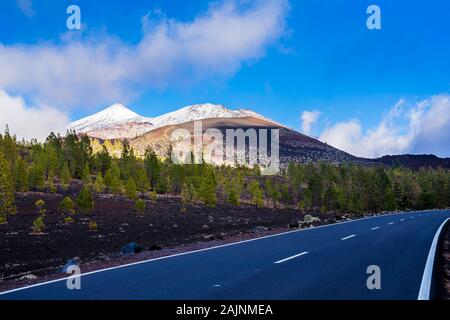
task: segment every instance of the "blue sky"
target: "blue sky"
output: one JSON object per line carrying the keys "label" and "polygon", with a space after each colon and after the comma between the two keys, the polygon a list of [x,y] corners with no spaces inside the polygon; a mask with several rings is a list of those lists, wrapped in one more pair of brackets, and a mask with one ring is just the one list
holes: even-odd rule
{"label": "blue sky", "polygon": [[[302,113],[315,110],[317,116],[310,120],[308,133],[354,153],[375,157],[381,153],[432,152],[444,156],[450,155],[449,148],[440,144],[427,150],[423,146],[424,119],[419,125],[412,123],[411,113],[420,112],[423,119],[441,107],[436,101],[446,106],[450,84],[450,23],[448,19],[450,5],[448,1],[331,0],[323,1],[312,0],[208,1],[143,0],[139,1],[97,1],[8,0],[0,2],[0,66],[7,70],[6,75],[0,77],[0,87],[8,96],[23,97],[23,107],[42,109],[41,105],[61,111],[72,120],[97,111],[119,100],[140,114],[154,116],[191,104],[207,102],[219,103],[234,108],[249,108],[297,130],[302,130]],[[81,7],[83,31],[68,31],[65,24],[67,18],[66,9],[72,3]],[[369,30],[366,26],[366,9],[371,3],[381,7],[382,30]],[[185,41],[180,45],[162,46],[163,40],[154,45],[156,31],[162,26],[169,30],[163,36],[172,41]],[[161,51],[157,57],[138,64],[123,57],[129,52],[141,52],[135,56],[147,58],[153,54],[153,50]],[[63,72],[46,71],[45,64],[69,64],[75,59],[74,66]],[[373,133],[388,146],[361,151],[363,145],[375,145]],[[199,34],[204,38],[194,47],[186,41],[187,34]],[[220,19],[237,23],[242,32],[226,27],[220,29]],[[123,75],[127,70],[119,67],[108,69],[111,64],[129,65],[130,76]],[[216,32],[212,36],[196,29],[206,25]],[[77,78],[80,74],[88,74],[93,69],[91,77],[68,81],[67,77]],[[13,79],[17,69],[22,68],[23,78]],[[71,51],[73,42],[79,45],[77,55]],[[99,51],[106,42],[105,54],[91,53]],[[394,136],[386,137],[384,131],[396,131]],[[348,145],[349,136],[357,140]],[[26,63],[15,57],[23,55]],[[336,135],[340,131],[345,131],[345,136]],[[399,103],[398,113],[392,110]],[[28,62],[38,56],[40,61]],[[86,58],[82,50],[90,52]],[[107,77],[118,77],[108,82]]]}

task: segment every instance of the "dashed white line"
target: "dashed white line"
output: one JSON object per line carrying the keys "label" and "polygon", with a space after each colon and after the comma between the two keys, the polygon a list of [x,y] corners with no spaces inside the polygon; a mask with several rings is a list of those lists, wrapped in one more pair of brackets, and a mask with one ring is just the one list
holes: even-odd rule
{"label": "dashed white line", "polygon": [[375,227],[371,228],[371,230],[376,230],[381,228],[379,227]]}
{"label": "dashed white line", "polygon": [[278,264],[279,264],[292,259],[299,257],[308,253],[307,251],[300,253],[286,258],[284,259],[279,260],[273,263]]}
{"label": "dashed white line", "polygon": [[404,221],[406,219],[402,219],[399,221]]}
{"label": "dashed white line", "polygon": [[394,224],[394,222],[389,222],[388,225],[390,225]]}
{"label": "dashed white line", "polygon": [[346,237],[340,239],[342,240],[346,240],[352,238],[356,236],[356,234],[352,234],[354,235],[350,235]]}

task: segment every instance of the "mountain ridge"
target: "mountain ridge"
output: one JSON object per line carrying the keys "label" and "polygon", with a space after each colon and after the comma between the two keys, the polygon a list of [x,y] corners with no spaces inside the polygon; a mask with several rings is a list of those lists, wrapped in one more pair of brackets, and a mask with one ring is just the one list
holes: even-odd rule
{"label": "mountain ridge", "polygon": [[[303,163],[321,161],[339,163],[356,163],[366,165],[376,165],[391,166],[400,164],[415,169],[422,167],[437,167],[450,168],[450,158],[442,158],[432,155],[388,155],[378,158],[372,159],[357,157],[321,141],[316,138],[298,132],[261,115],[249,109],[230,109],[220,104],[207,103],[190,105],[171,112],[154,117],[141,116],[120,103],[116,103],[109,107],[94,114],[73,122],[69,126],[69,130],[74,130],[78,134],[86,135],[103,141],[112,140],[127,140],[137,155],[142,156],[147,148],[150,147],[161,156],[166,156],[169,149],[171,133],[177,128],[183,128],[188,130],[193,134],[194,121],[202,120],[203,130],[211,128],[219,129],[224,135],[227,129],[271,129],[278,128],[280,133],[280,163],[284,166],[291,162],[298,162]],[[110,150],[115,156],[120,156],[120,150]]]}
{"label": "mountain ridge", "polygon": [[[94,114],[75,121],[69,124],[68,129],[73,130],[80,134],[86,134],[92,137],[104,139],[125,139],[136,138],[135,133],[142,134],[169,125],[174,125],[197,120],[202,120],[214,118],[235,118],[252,117],[270,122],[278,126],[283,127],[284,126],[251,110],[247,109],[242,109],[232,110],[220,104],[215,104],[209,103],[189,105],[174,111],[154,117],[150,117],[142,116],[134,112],[122,104],[116,103],[109,107]],[[129,127],[130,133],[126,133],[126,127]]]}

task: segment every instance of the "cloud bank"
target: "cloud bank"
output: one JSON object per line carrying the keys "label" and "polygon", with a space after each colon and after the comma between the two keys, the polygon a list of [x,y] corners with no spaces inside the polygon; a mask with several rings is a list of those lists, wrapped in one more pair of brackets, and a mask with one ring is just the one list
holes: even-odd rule
{"label": "cloud bank", "polygon": [[[288,3],[284,0],[272,0],[254,1],[244,7],[238,5],[237,1],[231,0],[211,5],[207,11],[187,23],[167,18],[160,14],[151,14],[143,19],[143,33],[139,43],[131,45],[109,35],[93,38],[86,36],[75,36],[70,32],[62,38],[60,43],[43,43],[36,45],[5,45],[0,43],[0,89],[19,93],[51,105],[57,105],[62,108],[77,106],[104,104],[117,101],[127,101],[149,88],[163,89],[170,85],[179,85],[219,77],[227,77],[237,72],[243,63],[263,57],[268,48],[282,36],[285,30],[285,21],[288,10]],[[19,0],[22,9],[32,8],[31,1]]]}
{"label": "cloud bank", "polygon": [[33,138],[43,141],[51,131],[58,133],[65,133],[69,120],[65,114],[55,109],[46,106],[36,107],[27,105],[22,97],[16,97],[8,95],[5,91],[0,90],[0,129],[2,134],[4,129],[8,125],[12,134],[14,134],[20,139],[25,138],[23,139],[29,140]]}
{"label": "cloud bank", "polygon": [[450,95],[446,94],[434,96],[410,106],[403,99],[393,106],[389,112],[376,127],[364,130],[359,120],[355,119],[344,122],[337,123],[325,129],[320,135],[320,140],[357,156],[372,158],[390,154],[398,154],[411,153],[416,154],[431,153],[443,157],[450,157]]}

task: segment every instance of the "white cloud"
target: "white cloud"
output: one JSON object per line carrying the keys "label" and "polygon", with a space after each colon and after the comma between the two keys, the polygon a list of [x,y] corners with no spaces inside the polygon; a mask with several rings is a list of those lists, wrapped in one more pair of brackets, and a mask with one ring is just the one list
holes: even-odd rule
{"label": "white cloud", "polygon": [[34,107],[27,106],[23,98],[19,97],[11,96],[4,91],[0,90],[0,127],[2,131],[8,125],[12,134],[16,134],[19,139],[25,138],[27,140],[35,138],[41,141],[45,139],[51,131],[58,133],[65,133],[69,120],[65,114],[55,109],[46,106]]}
{"label": "white cloud", "polygon": [[430,153],[450,157],[450,95],[439,95],[420,103],[411,115],[411,121],[413,122],[417,132],[414,141],[413,152],[418,153]]}
{"label": "white cloud", "polygon": [[315,110],[313,111],[304,111],[300,117],[301,121],[301,126],[302,132],[308,135],[311,135],[312,127],[315,124],[319,117],[321,113],[320,111]]}
{"label": "white cloud", "polygon": [[364,131],[360,122],[356,119],[345,122],[338,123],[324,130],[319,139],[354,155],[373,158],[389,154],[420,153],[432,153],[439,156],[446,157],[450,156],[450,95],[442,94],[430,98],[408,107],[403,99],[397,103],[375,128]]}
{"label": "white cloud", "polygon": [[25,15],[29,17],[33,17],[35,16],[35,12],[33,8],[33,5],[32,0],[17,0],[16,3],[19,8]]}
{"label": "white cloud", "polygon": [[187,23],[170,19],[159,13],[144,17],[142,38],[135,46],[110,36],[97,37],[93,39],[81,36],[72,32],[63,36],[59,44],[43,43],[36,45],[0,45],[0,88],[24,94],[53,105],[72,106],[102,104],[118,101],[127,101],[144,90],[151,88],[163,89],[167,86],[184,84],[216,77],[226,77],[234,74],[245,62],[260,58],[264,55],[268,47],[283,35],[285,28],[285,20],[288,9],[287,0],[271,0],[255,1],[243,8],[237,5],[238,1],[230,0],[211,6],[207,11]]}

